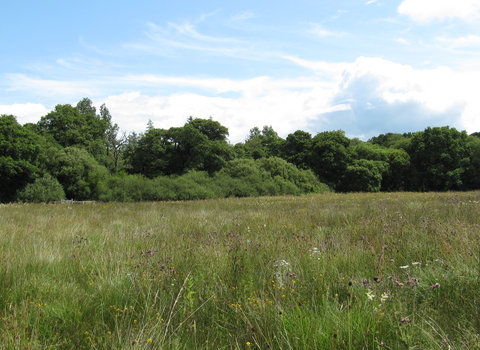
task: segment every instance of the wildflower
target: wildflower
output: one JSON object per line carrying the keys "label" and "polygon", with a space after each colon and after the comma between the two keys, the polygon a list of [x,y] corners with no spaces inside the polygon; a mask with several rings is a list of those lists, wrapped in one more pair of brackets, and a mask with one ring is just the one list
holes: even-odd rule
{"label": "wildflower", "polygon": [[146,341],[151,343],[152,341],[152,339],[150,338],[146,340]]}
{"label": "wildflower", "polygon": [[368,299],[371,300],[373,300],[375,297],[374,293],[370,290],[366,293]]}
{"label": "wildflower", "polygon": [[408,265],[404,265],[406,266],[401,266],[398,268],[405,269],[411,267]]}
{"label": "wildflower", "polygon": [[412,262],[412,265],[421,265],[421,262]]}
{"label": "wildflower", "polygon": [[435,283],[434,286],[433,284],[431,288],[434,289],[439,287],[441,285],[439,283]]}
{"label": "wildflower", "polygon": [[380,299],[382,303],[386,301],[389,297],[389,294],[386,292],[384,292],[381,297]]}
{"label": "wildflower", "polygon": [[402,318],[401,319],[401,323],[403,324],[407,323],[411,321],[408,317],[404,317]]}
{"label": "wildflower", "polygon": [[247,347],[248,346],[251,346],[251,343],[250,342],[246,342]]}
{"label": "wildflower", "polygon": [[278,260],[277,262],[276,260],[276,265],[277,263],[276,267],[281,266],[287,266],[291,264],[285,260]]}

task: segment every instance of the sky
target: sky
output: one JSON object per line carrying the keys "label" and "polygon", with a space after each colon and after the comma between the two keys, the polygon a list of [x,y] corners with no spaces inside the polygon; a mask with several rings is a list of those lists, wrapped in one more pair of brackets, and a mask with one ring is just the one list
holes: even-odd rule
{"label": "sky", "polygon": [[73,104],[88,96],[97,108],[105,103],[115,121],[124,132],[144,132],[150,119],[158,129],[183,126],[189,116],[216,120],[229,129],[231,144],[244,141],[252,127],[270,125],[282,138],[297,130],[309,131],[313,136],[322,131],[344,130],[348,137],[364,140],[389,132],[399,133],[421,131],[427,127],[448,126],[471,133],[480,131],[480,0],[339,0],[255,1],[181,0],[175,1],[85,0],[81,2],[45,0],[15,0],[1,4],[0,39],[0,114],[14,114],[19,123],[36,122],[59,104]]}

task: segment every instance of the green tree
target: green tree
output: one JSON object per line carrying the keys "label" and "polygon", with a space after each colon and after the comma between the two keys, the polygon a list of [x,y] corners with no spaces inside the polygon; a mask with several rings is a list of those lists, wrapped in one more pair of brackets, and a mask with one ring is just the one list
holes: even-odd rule
{"label": "green tree", "polygon": [[325,183],[334,189],[338,186],[343,175],[351,161],[351,155],[349,151],[350,140],[345,135],[343,130],[318,133],[312,140],[309,157],[309,166],[319,178],[321,182]]}
{"label": "green tree", "polygon": [[308,158],[311,150],[312,144],[312,137],[310,133],[300,130],[295,131],[295,132],[288,135],[283,145],[282,154],[282,158],[295,165],[299,168],[306,169],[309,167],[309,162]]}
{"label": "green tree", "polygon": [[382,174],[387,171],[388,166],[387,162],[362,159],[354,160],[352,164],[348,165],[342,176],[340,183],[337,188],[340,192],[379,192],[381,188]]}
{"label": "green tree", "polygon": [[15,199],[16,192],[23,188],[29,183],[33,182],[41,173],[39,166],[42,162],[42,157],[44,150],[44,142],[41,137],[29,128],[21,126],[17,121],[15,117],[11,115],[0,115],[0,179],[1,183],[0,192],[0,202],[9,202]]}
{"label": "green tree", "polygon": [[383,162],[386,164],[382,168],[381,191],[397,191],[405,189],[405,182],[410,170],[410,158],[407,152],[403,149],[387,148],[374,143],[358,141],[350,145],[352,157],[356,160],[360,160],[362,159],[372,161]]}
{"label": "green tree", "polygon": [[249,134],[245,142],[245,148],[247,151],[248,156],[254,159],[257,159],[265,157],[280,156],[283,145],[284,140],[278,136],[278,135],[271,126],[265,125],[261,131],[258,127],[251,128]]}
{"label": "green tree", "polygon": [[52,175],[58,179],[64,189],[67,198],[78,200],[97,200],[106,189],[105,182],[108,176],[108,170],[97,162],[93,156],[84,149],[73,147],[69,147],[62,149],[51,147],[47,150],[46,166]]}
{"label": "green tree", "polygon": [[196,129],[200,131],[200,133],[206,136],[211,141],[219,141],[226,142],[229,132],[227,127],[223,126],[217,121],[213,121],[212,118],[204,119],[189,117],[186,123],[192,126]]}
{"label": "green tree", "polygon": [[[128,147],[126,154],[128,161],[128,171],[133,174],[142,174],[150,178],[165,175],[182,175],[191,170],[206,171],[211,174],[221,169],[229,159],[233,159],[234,151],[219,134],[213,134],[204,130],[209,130],[198,126],[203,124],[214,125],[208,121],[199,120],[196,125],[193,120],[188,122],[182,127],[174,127],[167,130],[163,129],[149,129],[137,140],[135,147]],[[206,134],[211,135],[211,140]],[[229,132],[223,132],[226,136]],[[200,132],[201,128],[205,133]]]}
{"label": "green tree", "polygon": [[462,182],[468,190],[476,190],[480,189],[480,134],[477,136],[472,134],[467,140],[467,144],[470,162],[465,168],[465,170],[462,176]]}
{"label": "green tree", "polygon": [[462,179],[465,171],[470,163],[468,144],[468,134],[464,131],[461,132],[447,126],[442,127],[428,127],[422,132],[415,133],[412,138],[410,153],[411,161],[417,176],[416,186],[415,190],[426,191],[432,190],[437,191],[458,190],[465,189]]}
{"label": "green tree", "polygon": [[111,113],[103,103],[100,107],[99,118],[105,122],[106,127],[103,140],[103,157],[100,159],[101,163],[109,169],[111,173],[117,173],[121,166],[122,156],[126,143],[127,137],[125,133],[119,136],[119,128],[117,124],[113,123]]}
{"label": "green tree", "polygon": [[107,122],[99,117],[95,113],[95,108],[91,105],[91,101],[84,99],[75,108],[68,104],[61,105],[57,105],[53,111],[42,117],[38,123],[38,128],[40,132],[51,138],[62,147],[67,147],[74,146],[88,148],[96,141],[103,145],[106,131],[108,127]]}

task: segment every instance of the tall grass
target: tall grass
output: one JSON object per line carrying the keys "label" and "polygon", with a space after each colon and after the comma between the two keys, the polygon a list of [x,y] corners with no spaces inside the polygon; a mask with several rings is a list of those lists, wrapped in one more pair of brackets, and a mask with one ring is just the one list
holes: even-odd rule
{"label": "tall grass", "polygon": [[296,197],[237,198],[184,202],[118,203],[74,205],[13,204],[0,206],[0,349],[400,349],[480,349],[480,230],[480,192],[463,193],[327,194]]}

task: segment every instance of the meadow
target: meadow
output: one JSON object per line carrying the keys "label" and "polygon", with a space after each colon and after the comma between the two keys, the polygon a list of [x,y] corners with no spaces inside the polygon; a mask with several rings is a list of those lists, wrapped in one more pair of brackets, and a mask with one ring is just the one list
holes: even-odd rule
{"label": "meadow", "polygon": [[298,196],[217,199],[169,202],[70,204],[7,204],[0,207],[0,349],[423,349],[480,349],[480,192],[436,193],[322,194]]}

